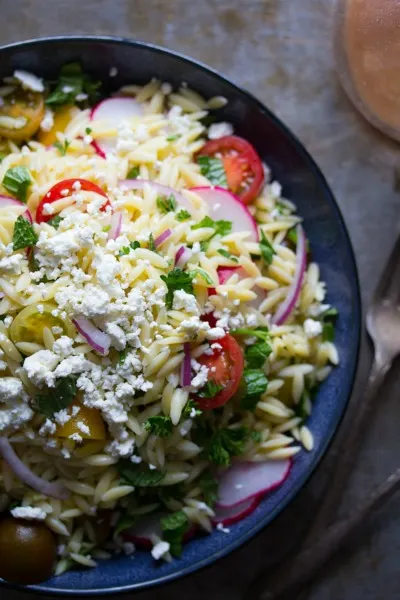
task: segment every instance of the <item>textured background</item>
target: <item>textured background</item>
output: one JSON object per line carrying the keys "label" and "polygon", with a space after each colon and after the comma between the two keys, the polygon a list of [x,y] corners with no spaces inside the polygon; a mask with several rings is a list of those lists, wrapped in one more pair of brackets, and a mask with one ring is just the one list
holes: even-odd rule
{"label": "textured background", "polygon": [[[121,35],[152,42],[183,52],[207,63],[252,92],[273,110],[299,137],[324,171],[344,214],[356,252],[361,280],[364,305],[370,295],[399,229],[399,196],[394,190],[394,165],[400,161],[399,148],[375,132],[354,112],[337,83],[331,49],[333,0],[160,0],[2,0],[0,44],[51,34],[77,33]],[[397,556],[400,550],[400,498],[395,498],[374,520],[363,539],[327,569],[323,579],[314,586],[309,600],[400,600],[400,574]],[[311,507],[325,476],[323,464],[308,486],[283,515],[247,546],[209,569],[162,590],[164,600],[175,598],[239,600],[252,576],[268,562],[282,555],[289,546],[298,540],[305,522],[312,514]],[[373,420],[350,487],[346,492],[342,510],[349,508],[375,484],[397,467],[400,453],[400,438],[397,424],[400,419],[400,404],[396,388],[400,379],[397,365],[382,395],[380,408]],[[365,379],[370,357],[369,344],[364,340],[357,390]],[[7,600],[22,600],[22,594],[1,591],[1,597]],[[138,596],[142,600],[153,600],[160,592],[150,591]]]}

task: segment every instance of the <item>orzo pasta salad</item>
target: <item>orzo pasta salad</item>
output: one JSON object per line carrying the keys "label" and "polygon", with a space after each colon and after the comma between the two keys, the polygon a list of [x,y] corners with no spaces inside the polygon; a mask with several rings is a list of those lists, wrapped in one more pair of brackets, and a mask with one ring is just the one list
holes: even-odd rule
{"label": "orzo pasta salad", "polygon": [[229,525],[253,511],[263,496],[286,479],[297,452],[313,450],[313,436],[306,424],[315,390],[339,359],[333,341],[336,312],[325,300],[325,290],[294,204],[281,196],[281,189],[249,142],[235,135],[231,123],[218,121],[218,110],[227,102],[222,96],[205,99],[183,84],[178,90],[155,79],[143,86],[129,85],[100,101],[101,86],[83,73],[78,63],[64,66],[57,82],[49,84],[29,72],[17,71],[0,86],[0,126],[2,161],[0,165],[0,506],[0,576],[13,582],[34,583],[71,568],[94,567],[97,561],[120,551],[133,556],[136,548],[150,550],[155,560],[179,557],[186,542],[200,531],[229,533]]}

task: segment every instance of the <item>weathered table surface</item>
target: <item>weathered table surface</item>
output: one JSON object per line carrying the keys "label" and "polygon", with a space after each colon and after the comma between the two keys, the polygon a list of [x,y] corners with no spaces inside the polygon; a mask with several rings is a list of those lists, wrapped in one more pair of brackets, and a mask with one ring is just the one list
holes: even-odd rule
{"label": "weathered table surface", "polygon": [[[55,34],[76,33],[123,35],[159,44],[188,54],[209,64],[254,93],[284,120],[300,138],[324,171],[344,214],[357,255],[364,302],[369,298],[399,228],[399,197],[393,189],[393,169],[398,158],[399,148],[375,132],[354,112],[337,82],[331,49],[333,0],[203,0],[197,3],[186,0],[5,0],[2,4],[1,43]],[[399,499],[395,498],[376,518],[360,546],[345,555],[327,570],[324,580],[314,587],[309,600],[392,600],[400,598],[400,573],[396,556],[400,549]],[[322,467],[301,495],[277,521],[248,545],[209,569],[167,587],[161,592],[164,599],[189,597],[193,600],[208,598],[238,600],[255,572],[269,560],[283,554],[289,542],[295,540],[316,488],[324,475]],[[374,419],[344,503],[344,510],[397,467],[400,448],[397,421],[400,417],[400,404],[395,390],[400,378],[394,372],[382,396],[382,408]],[[365,377],[369,359],[369,348],[365,339],[358,381],[359,385]],[[22,599],[22,594],[1,591],[1,596],[10,600]],[[155,598],[160,592],[150,591],[139,596],[145,600]]]}

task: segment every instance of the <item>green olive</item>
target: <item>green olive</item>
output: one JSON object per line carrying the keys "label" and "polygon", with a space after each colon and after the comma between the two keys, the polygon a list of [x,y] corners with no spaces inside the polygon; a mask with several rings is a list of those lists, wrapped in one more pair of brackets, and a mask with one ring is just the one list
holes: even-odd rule
{"label": "green olive", "polygon": [[56,544],[55,537],[44,523],[24,520],[9,517],[0,522],[0,577],[9,582],[20,584],[32,584],[44,581],[52,576],[56,555]]}

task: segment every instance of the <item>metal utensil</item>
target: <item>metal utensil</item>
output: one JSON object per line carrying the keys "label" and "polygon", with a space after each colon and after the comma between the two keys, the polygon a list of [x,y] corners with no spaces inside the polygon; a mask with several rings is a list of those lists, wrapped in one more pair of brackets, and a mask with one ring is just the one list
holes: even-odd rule
{"label": "metal utensil", "polygon": [[[317,564],[321,551],[321,542],[313,543],[329,524],[339,503],[347,479],[354,464],[361,440],[368,424],[371,411],[378,397],[378,393],[395,357],[400,354],[400,236],[394,247],[375,292],[367,314],[366,325],[375,347],[374,360],[366,387],[354,411],[354,415],[345,425],[341,438],[342,442],[340,455],[334,465],[323,465],[332,472],[329,481],[329,493],[325,494],[317,515],[302,546],[305,550],[295,557],[291,557],[272,573],[263,571],[251,584],[249,598],[264,600],[280,600],[286,597],[287,589],[291,589],[290,598],[294,600],[291,572],[297,572],[297,565],[302,559],[304,553],[315,558]],[[324,544],[325,563],[334,552],[338,545],[332,545],[331,549]],[[302,578],[301,584],[310,583],[310,578],[316,572],[314,568],[307,578]],[[297,586],[297,594],[301,591]]]}

